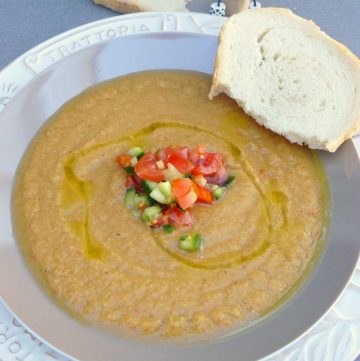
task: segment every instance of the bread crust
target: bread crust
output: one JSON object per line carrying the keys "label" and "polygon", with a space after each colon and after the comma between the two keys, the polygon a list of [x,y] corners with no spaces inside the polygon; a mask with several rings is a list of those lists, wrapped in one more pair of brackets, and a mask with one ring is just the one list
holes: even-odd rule
{"label": "bread crust", "polygon": [[[225,68],[222,52],[226,42],[226,32],[228,27],[231,27],[232,23],[232,16],[223,26],[219,35],[217,56],[216,57],[211,89],[208,98],[213,99],[217,94],[224,93],[235,100],[241,107],[241,101],[232,97],[231,90],[221,79],[223,71]],[[233,16],[241,16],[240,14],[249,11],[280,13],[293,18],[297,20],[301,19],[302,21],[306,22],[317,31],[323,40],[333,45],[358,68],[359,75],[360,73],[360,59],[343,44],[333,39],[320,29],[313,21],[304,19],[294,14],[291,10],[282,8],[271,8],[267,8],[252,10],[245,10],[239,14]],[[351,128],[347,131],[339,135],[337,138],[330,141],[325,144],[311,144],[311,148],[322,149],[331,152],[335,152],[338,147],[346,140],[352,137],[360,128],[360,115],[359,113]],[[303,143],[307,144],[306,139],[303,139]],[[249,115],[253,116],[253,114],[249,114]]]}
{"label": "bread crust", "polygon": [[[338,147],[344,142],[348,139],[352,137],[356,132],[360,130],[360,114],[358,114],[357,119],[354,123],[352,127],[346,132],[342,134],[337,138],[331,142],[327,143],[326,147],[329,152],[335,152]],[[351,51],[346,45],[333,39],[323,32],[322,32],[328,39],[332,41],[335,46],[339,48],[340,51],[358,66],[360,73],[360,59],[353,53]],[[319,30],[321,29],[317,27]]]}
{"label": "bread crust", "polygon": [[139,12],[143,10],[137,5],[131,1],[121,0],[94,0],[94,4],[102,5],[109,8],[114,11],[124,13]]}
{"label": "bread crust", "polygon": [[[102,5],[109,8],[114,11],[124,13],[128,13],[146,11],[154,11],[154,9],[150,7],[142,6],[138,5],[136,0],[93,0],[95,4]],[[191,1],[192,0],[184,0],[184,4],[186,5],[187,3]]]}

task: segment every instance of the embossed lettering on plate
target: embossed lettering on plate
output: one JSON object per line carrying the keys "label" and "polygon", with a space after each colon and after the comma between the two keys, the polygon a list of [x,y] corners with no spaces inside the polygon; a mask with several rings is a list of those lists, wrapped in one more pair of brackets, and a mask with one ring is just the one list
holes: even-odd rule
{"label": "embossed lettering on plate", "polygon": [[[98,43],[107,41],[125,36],[150,32],[176,32],[199,33],[207,34],[217,36],[223,23],[226,19],[225,18],[196,13],[141,13],[115,17],[103,20],[93,24],[85,25],[49,40],[34,48],[16,60],[8,67],[1,71],[0,76],[0,112],[5,109],[10,100],[21,87],[25,85],[38,74],[56,62],[73,53]],[[11,82],[7,81],[10,75]]]}
{"label": "embossed lettering on plate", "polygon": [[3,110],[10,100],[16,91],[18,87],[14,84],[12,83],[10,84],[3,84],[0,89],[0,112]]}
{"label": "embossed lettering on plate", "polygon": [[61,356],[55,351],[38,339],[29,331],[15,318],[8,313],[4,313],[4,306],[0,303],[0,330],[0,361],[36,361],[40,360],[45,361],[52,361],[56,360],[61,361],[71,361],[67,358]]}
{"label": "embossed lettering on plate", "polygon": [[185,32],[210,34],[217,35],[224,20],[220,20],[213,21],[211,18],[200,15],[163,13],[165,14],[153,14],[129,17],[124,19],[120,17],[112,23],[101,26],[95,31],[91,29],[82,30],[69,36],[59,46],[59,42],[51,44],[25,57],[25,63],[36,75],[57,61],[80,50],[95,44],[118,38],[125,36],[150,32],[176,32],[181,31]]}

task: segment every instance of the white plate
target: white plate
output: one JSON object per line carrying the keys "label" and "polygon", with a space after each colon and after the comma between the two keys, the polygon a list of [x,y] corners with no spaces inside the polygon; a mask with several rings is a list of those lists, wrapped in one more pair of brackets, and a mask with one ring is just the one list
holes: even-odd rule
{"label": "white plate", "polygon": [[[55,63],[82,49],[89,48],[88,52],[78,53],[94,56],[91,49],[98,50],[97,44],[102,43],[107,44],[109,40],[134,34],[151,33],[157,34],[164,32],[217,35],[224,19],[198,14],[148,13],[113,18],[86,25],[62,34],[39,45],[16,60],[0,73],[0,111],[4,109],[13,97],[33,79],[49,69],[57,69]],[[293,357],[303,354],[310,360],[325,359],[324,355],[333,355],[330,360],[345,360],[355,355],[360,345],[360,313],[358,308],[360,293],[360,273],[358,270],[338,304],[313,330],[277,357]],[[23,297],[17,304],[19,314],[26,314],[33,306],[27,304],[26,289],[17,290],[18,285],[23,284],[24,279],[15,279],[22,274],[13,274],[14,269],[25,269],[14,245],[9,224],[6,223],[1,233],[0,246],[2,256],[1,273],[1,285],[11,282],[13,294]],[[25,361],[32,361],[26,354],[27,347],[35,347],[37,340],[25,335],[30,342],[28,346],[23,346],[22,339],[24,331],[2,306],[0,313],[5,318],[0,320],[3,334],[0,333],[0,356],[5,361],[21,357]],[[23,121],[18,123],[5,123],[0,120],[0,136],[10,127],[19,126],[18,135],[19,147],[25,147],[29,138],[35,133],[40,124],[27,124]],[[0,170],[4,172],[1,176],[0,191],[0,204],[9,204],[8,190],[11,185],[13,169],[6,170],[4,165]],[[16,139],[1,139],[2,159],[9,164],[16,164],[16,155],[10,152],[5,155],[6,149],[10,149]],[[61,345],[60,341],[50,336],[53,328],[51,324],[44,326],[46,318],[42,314],[41,325],[34,324],[34,328],[42,331],[41,336]],[[211,72],[212,60],[201,64],[188,63],[188,68]],[[54,89],[53,103],[42,104],[45,112],[56,108],[63,103],[57,103],[56,93],[62,89]],[[74,339],[73,351],[80,356],[84,345],[76,345],[76,339]],[[56,307],[50,303],[42,310],[35,308],[39,312],[53,312]],[[84,83],[79,88],[73,87],[71,97],[81,91]],[[103,78],[113,76],[114,69],[109,68]],[[129,64],[128,71],[137,71],[136,63],[132,69]],[[159,67],[159,63],[154,61],[153,68]],[[186,61],[182,61],[182,68],[186,67]],[[4,214],[0,214],[2,220],[6,218]],[[26,106],[33,106],[29,101]],[[103,68],[99,64],[99,72]],[[213,48],[211,57],[215,54]],[[83,74],[78,74],[79,80]],[[31,277],[27,276],[31,282]]]}

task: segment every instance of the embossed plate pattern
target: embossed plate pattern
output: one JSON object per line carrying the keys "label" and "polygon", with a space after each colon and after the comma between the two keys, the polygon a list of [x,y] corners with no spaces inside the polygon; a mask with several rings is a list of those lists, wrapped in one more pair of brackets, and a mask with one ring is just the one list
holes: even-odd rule
{"label": "embossed plate pattern", "polygon": [[[89,24],[60,35],[34,48],[13,62],[0,73],[0,113],[7,107],[24,107],[30,110],[41,104],[42,112],[38,113],[39,119],[62,104],[64,100],[56,100],[64,85],[62,81],[64,74],[57,70],[57,63],[63,59],[69,59],[68,65],[71,70],[71,59],[87,61],[96,58],[95,68],[101,75],[78,74],[72,78],[74,82],[79,81],[79,88],[74,87],[66,96],[70,97],[78,93],[86,84],[91,85],[98,75],[102,80],[120,74],[117,67],[106,61],[106,52],[110,51],[115,39],[137,34],[133,39],[141,42],[141,34],[148,34],[157,46],[162,34],[171,44],[186,42],[185,46],[189,46],[189,42],[198,46],[197,53],[180,60],[165,56],[161,64],[156,58],[156,49],[148,49],[155,54],[150,68],[164,67],[168,64],[178,67],[211,72],[216,44],[215,40],[224,19],[200,14],[149,13],[117,17]],[[42,121],[37,122],[31,117],[17,121],[15,111],[12,117],[6,117],[6,110],[0,118],[0,156],[2,160],[0,167],[0,204],[6,206],[0,209],[1,224],[5,226],[0,232],[1,265],[0,266],[1,294],[23,320],[28,321],[27,313],[31,310],[37,312],[37,323],[33,318],[29,324],[35,332],[31,333],[2,303],[0,307],[0,360],[68,360],[66,357],[45,344],[35,333],[40,331],[41,336],[83,360],[114,359],[114,346],[117,354],[123,350],[106,336],[91,331],[91,338],[77,337],[77,332],[82,332],[81,327],[68,330],[70,319],[57,320],[65,333],[69,332],[72,336],[64,342],[53,334],[54,328],[59,327],[49,315],[57,314],[57,308],[46,300],[40,311],[32,296],[32,292],[41,292],[33,289],[33,285],[24,285],[25,280],[32,283],[13,242],[8,215],[9,195],[15,165],[28,141],[38,128]],[[360,304],[360,264],[342,296],[326,317],[303,336],[278,353],[270,356],[267,360],[287,359],[316,360],[352,360],[358,352],[360,345],[360,316],[359,309],[356,305]],[[39,74],[50,79],[60,87],[54,90],[50,102],[42,103],[40,94],[26,94],[26,90],[31,88],[30,82]],[[237,351],[235,339],[231,344],[232,351],[223,353],[225,359],[237,359],[240,354],[242,359],[250,359],[254,356],[247,357],[245,348]],[[141,70],[141,62],[119,52],[119,62],[128,62],[127,71]],[[17,154],[8,152],[14,142],[20,145]],[[349,174],[359,170],[351,162],[346,166]],[[83,340],[95,342],[89,345],[91,352],[84,352]],[[182,32],[193,34],[207,34],[207,37],[194,37],[182,35]],[[186,349],[187,360],[196,358],[191,349]],[[348,142],[345,152],[354,155],[352,144]],[[207,51],[211,59],[203,61],[201,51]],[[16,138],[4,139],[4,134],[16,134]],[[284,323],[284,332],[291,332],[291,326]],[[23,101],[15,95],[21,90]],[[283,344],[273,345],[273,351]],[[10,288],[13,297],[7,296]],[[359,139],[355,145],[360,148]],[[269,352],[270,347],[262,352]],[[104,69],[105,64],[111,68]],[[73,342],[69,348],[71,337]],[[196,53],[196,46],[192,50]]]}

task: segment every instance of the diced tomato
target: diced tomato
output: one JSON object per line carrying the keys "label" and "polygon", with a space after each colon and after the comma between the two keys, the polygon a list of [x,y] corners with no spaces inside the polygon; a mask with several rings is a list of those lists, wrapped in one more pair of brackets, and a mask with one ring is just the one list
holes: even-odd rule
{"label": "diced tomato", "polygon": [[168,157],[172,155],[173,154],[175,154],[186,159],[189,159],[190,151],[189,147],[183,146],[182,146],[175,148],[171,147],[167,147],[165,150],[166,153]]}
{"label": "diced tomato", "polygon": [[213,200],[213,198],[211,192],[207,189],[206,188],[196,184],[195,187],[195,191],[197,195],[197,203],[201,203],[212,204]]}
{"label": "diced tomato", "polygon": [[224,185],[228,178],[228,175],[226,171],[225,167],[221,167],[214,175],[208,176],[205,177],[208,183],[213,184],[219,185],[220,186]]}
{"label": "diced tomato", "polygon": [[205,156],[204,161],[199,165],[193,168],[192,173],[192,174],[197,175],[212,175],[219,171],[222,167],[224,163],[224,160],[221,154],[215,153],[206,153]]}
{"label": "diced tomato", "polygon": [[131,161],[132,157],[128,155],[120,155],[117,159],[118,164],[122,167],[127,167],[131,166]]}
{"label": "diced tomato", "polygon": [[188,178],[178,178],[171,181],[173,189],[174,195],[177,197],[181,197],[189,192],[189,191],[194,190],[194,184],[192,180]]}
{"label": "diced tomato", "polygon": [[178,207],[174,206],[165,211],[164,213],[164,217],[163,218],[168,220],[169,222],[179,226],[188,226],[192,225],[193,221],[193,217],[191,209],[188,209],[184,211],[180,210]]}
{"label": "diced tomato", "polygon": [[144,156],[139,159],[134,168],[135,169],[135,173],[142,179],[157,182],[163,181],[165,179],[164,175],[162,171],[158,169],[156,162],[158,160],[156,156],[150,152],[146,152]]}
{"label": "diced tomato", "polygon": [[206,147],[202,145],[203,146],[199,146],[192,148],[194,149],[190,151],[190,155],[189,158],[191,162],[195,165],[199,165],[201,161],[205,158],[206,148]]}
{"label": "diced tomato", "polygon": [[197,199],[197,195],[195,191],[193,190],[191,190],[180,198],[177,199],[178,204],[179,204],[182,209],[187,209],[191,207],[196,203]]}
{"label": "diced tomato", "polygon": [[186,209],[190,207],[195,203],[197,199],[197,195],[195,190],[195,186],[191,179],[187,178],[184,178],[180,179],[174,179],[171,183],[173,188],[173,192],[177,202],[182,209]]}
{"label": "diced tomato", "polygon": [[192,172],[191,171],[194,167],[193,163],[181,156],[176,153],[173,153],[168,156],[167,162],[173,164],[178,171],[184,174],[188,173]]}

